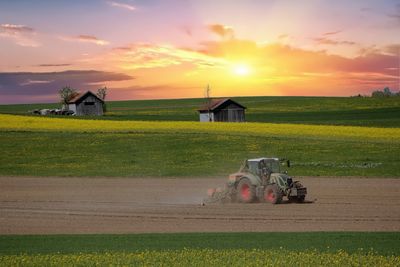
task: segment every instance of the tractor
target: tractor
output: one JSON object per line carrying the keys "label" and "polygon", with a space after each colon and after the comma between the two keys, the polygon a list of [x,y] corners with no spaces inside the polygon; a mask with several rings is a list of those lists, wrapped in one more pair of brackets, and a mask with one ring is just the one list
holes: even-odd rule
{"label": "tractor", "polygon": [[238,172],[229,175],[229,179],[225,189],[209,189],[208,193],[209,199],[205,202],[239,202],[243,203],[262,202],[269,202],[273,204],[278,204],[282,202],[284,195],[291,202],[304,202],[307,192],[307,188],[302,185],[299,181],[293,181],[293,178],[288,175],[286,171],[282,173],[280,168],[283,163],[290,167],[290,161],[276,158],[257,158],[245,160]]}

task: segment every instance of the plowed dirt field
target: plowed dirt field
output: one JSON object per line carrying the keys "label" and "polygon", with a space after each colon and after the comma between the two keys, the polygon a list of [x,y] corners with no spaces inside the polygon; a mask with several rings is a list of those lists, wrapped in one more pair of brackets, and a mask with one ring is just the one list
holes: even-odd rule
{"label": "plowed dirt field", "polygon": [[246,204],[213,204],[202,206],[202,201],[209,187],[223,186],[226,178],[195,178],[181,179],[149,178],[143,179],[131,178],[56,178],[28,177],[0,177],[0,234],[112,233],[175,232],[296,231],[400,231],[400,179],[366,178],[301,177],[301,181],[308,189],[307,204],[287,203],[273,205],[264,203]]}

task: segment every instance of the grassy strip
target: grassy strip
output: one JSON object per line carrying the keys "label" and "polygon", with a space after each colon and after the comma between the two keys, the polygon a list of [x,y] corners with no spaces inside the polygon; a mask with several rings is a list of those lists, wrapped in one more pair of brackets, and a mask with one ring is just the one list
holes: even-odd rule
{"label": "grassy strip", "polygon": [[61,132],[0,132],[0,150],[3,154],[0,158],[0,175],[58,176],[163,177],[189,177],[224,176],[237,170],[244,159],[265,156],[271,156],[291,159],[292,165],[288,173],[295,175],[324,176],[355,176],[400,177],[400,168],[399,159],[400,143],[346,139],[333,140],[304,138],[300,136],[284,137],[263,136],[265,137],[184,133],[97,133]]}
{"label": "grassy strip", "polygon": [[50,131],[75,132],[130,132],[153,133],[195,133],[252,136],[268,137],[266,136],[285,137],[293,137],[335,139],[355,139],[383,141],[390,142],[400,142],[400,128],[384,128],[341,126],[329,126],[282,124],[254,123],[244,123],[240,124],[228,123],[173,122],[125,121],[87,120],[35,117],[30,116],[0,115],[0,130],[27,131],[39,131],[43,132]]}
{"label": "grassy strip", "polygon": [[[310,97],[239,97],[234,99],[247,107],[246,114],[246,120],[250,122],[289,123],[313,124],[336,125],[350,125],[384,127],[400,127],[400,97],[386,98]],[[154,120],[183,121],[198,121],[198,115],[197,110],[200,105],[204,104],[204,99],[174,99],[170,100],[151,100],[107,102],[109,113],[101,119],[116,120],[143,120],[150,121]],[[44,108],[59,108],[59,104],[26,104],[22,105],[0,105],[0,113],[26,114],[30,110]]]}
{"label": "grassy strip", "polygon": [[282,233],[274,233],[188,233],[166,234],[137,234],[115,235],[8,235],[0,236],[0,254],[7,255],[24,253],[29,254],[78,253],[124,252],[173,250],[192,249],[210,249],[215,250],[238,249],[249,249],[275,250],[284,249],[292,251],[306,251],[315,250],[319,252],[334,252],[341,250],[351,253],[363,251],[367,252],[371,250],[381,255],[400,255],[400,232],[316,232]]}
{"label": "grassy strip", "polygon": [[343,251],[328,253],[320,253],[315,251],[301,252],[296,252],[285,250],[247,250],[239,249],[231,250],[189,249],[175,251],[148,251],[132,253],[84,253],[64,255],[60,254],[46,255],[13,255],[0,257],[0,264],[4,266],[115,266],[397,266],[400,260],[400,256],[383,256],[372,253],[365,254],[361,253],[349,254]]}

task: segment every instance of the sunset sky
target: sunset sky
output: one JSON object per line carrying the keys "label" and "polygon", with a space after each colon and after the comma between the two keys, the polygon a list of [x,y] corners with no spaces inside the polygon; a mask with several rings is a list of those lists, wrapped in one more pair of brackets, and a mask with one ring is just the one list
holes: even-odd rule
{"label": "sunset sky", "polygon": [[81,91],[93,90],[106,85],[109,89],[109,100],[204,97],[204,87],[210,84],[212,96],[292,95],[347,96],[358,94],[368,94],[373,90],[388,86],[395,91],[399,90],[400,39],[400,0],[275,0],[84,0],[52,1],[0,0],[0,104],[21,103],[58,102],[58,89],[68,85]]}

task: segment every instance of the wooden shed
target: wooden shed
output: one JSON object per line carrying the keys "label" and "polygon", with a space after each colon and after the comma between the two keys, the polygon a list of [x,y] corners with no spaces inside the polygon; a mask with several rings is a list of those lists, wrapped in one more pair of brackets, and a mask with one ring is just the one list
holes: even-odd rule
{"label": "wooden shed", "polygon": [[95,94],[90,91],[87,91],[87,92],[83,94],[79,94],[73,98],[68,102],[68,109],[72,111],[74,111],[77,116],[86,115],[97,115],[102,116],[103,114],[103,107],[104,101],[101,99]]}
{"label": "wooden shed", "polygon": [[207,104],[203,106],[198,110],[200,117],[200,122],[245,122],[245,109],[247,108],[229,98],[224,99],[216,99],[212,100]]}

